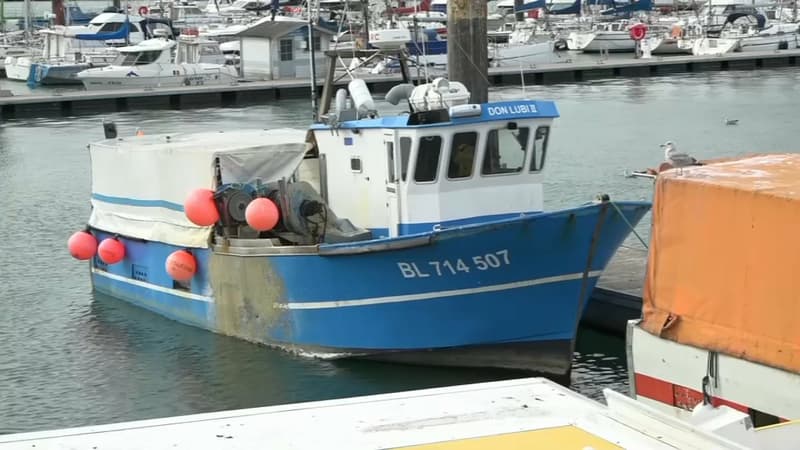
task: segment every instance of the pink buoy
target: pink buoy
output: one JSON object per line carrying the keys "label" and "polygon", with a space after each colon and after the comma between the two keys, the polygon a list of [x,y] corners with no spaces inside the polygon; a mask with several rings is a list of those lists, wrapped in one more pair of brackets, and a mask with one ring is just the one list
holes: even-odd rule
{"label": "pink buoy", "polygon": [[186,250],[177,250],[169,255],[165,263],[166,270],[170,277],[177,281],[189,281],[195,275],[197,268],[196,258]]}
{"label": "pink buoy", "polygon": [[249,203],[245,211],[245,217],[249,226],[255,230],[260,231],[268,231],[272,229],[277,225],[280,215],[277,205],[270,199],[261,197],[253,200]]}
{"label": "pink buoy", "polygon": [[70,254],[75,258],[79,260],[87,260],[91,258],[96,254],[98,245],[95,237],[87,231],[79,231],[72,234],[67,243]]}
{"label": "pink buoy", "polygon": [[208,189],[194,189],[187,197],[184,203],[184,209],[186,217],[193,223],[199,226],[210,226],[216,223],[219,219],[219,213],[213,198],[214,192]]}
{"label": "pink buoy", "polygon": [[125,247],[122,242],[114,238],[106,238],[98,245],[97,253],[100,259],[107,264],[115,264],[121,261],[125,255]]}

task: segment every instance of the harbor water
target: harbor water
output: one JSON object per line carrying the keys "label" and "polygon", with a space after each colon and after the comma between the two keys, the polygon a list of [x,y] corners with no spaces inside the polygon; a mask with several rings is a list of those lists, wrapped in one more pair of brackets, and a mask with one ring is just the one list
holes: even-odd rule
{"label": "harbor water", "polygon": [[[91,291],[87,264],[72,260],[65,245],[70,234],[84,226],[89,214],[90,173],[87,143],[102,138],[102,118],[116,121],[121,134],[133,134],[137,128],[149,134],[187,132],[216,129],[231,133],[240,128],[306,127],[311,116],[306,98],[249,107],[199,110],[143,110],[107,115],[5,121],[0,126],[0,191],[3,195],[0,227],[5,234],[0,241],[0,434],[333,398],[491,380],[520,375],[501,372],[420,367],[357,361],[327,361],[292,355],[184,326]],[[798,122],[795,103],[800,75],[795,68],[726,72],[542,86],[494,88],[491,99],[535,98],[556,100],[562,116],[554,125],[547,156],[546,207],[552,209],[590,201],[599,193],[608,193],[612,199],[651,199],[652,182],[623,177],[625,171],[657,166],[664,156],[659,144],[670,140],[699,159],[756,152],[800,152],[794,128]],[[572,388],[599,400],[603,387],[627,391],[623,339],[582,329],[575,357]],[[646,240],[649,219],[636,229]],[[739,119],[738,126],[725,125],[726,119]],[[625,245],[642,245],[632,236]]]}

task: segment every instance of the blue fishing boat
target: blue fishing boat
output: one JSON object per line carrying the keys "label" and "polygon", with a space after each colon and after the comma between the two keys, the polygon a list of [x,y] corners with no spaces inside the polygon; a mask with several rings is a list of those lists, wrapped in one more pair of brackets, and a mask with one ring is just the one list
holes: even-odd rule
{"label": "blue fishing boat", "polygon": [[107,139],[91,144],[92,210],[86,231],[76,232],[69,244],[74,257],[90,260],[93,288],[180,322],[302,354],[333,358],[352,357],[438,365],[520,369],[557,376],[569,374],[578,321],[596,281],[621,243],[651,204],[593,199],[569,209],[544,212],[543,187],[551,125],[560,114],[552,101],[524,100],[472,104],[464,85],[442,79],[418,86],[402,84],[388,93],[387,100],[409,108],[401,114],[381,116],[363,80],[357,79],[336,92],[334,109],[331,83],[324,88],[318,121],[306,129],[280,129],[118,137],[113,123],[106,126]]}

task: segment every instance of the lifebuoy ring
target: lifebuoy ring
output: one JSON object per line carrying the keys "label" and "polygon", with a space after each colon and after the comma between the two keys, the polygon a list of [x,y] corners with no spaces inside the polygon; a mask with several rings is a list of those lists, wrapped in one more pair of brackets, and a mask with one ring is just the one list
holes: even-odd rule
{"label": "lifebuoy ring", "polygon": [[647,25],[640,23],[631,27],[629,31],[631,39],[638,41],[643,39],[646,35],[647,31]]}
{"label": "lifebuoy ring", "polygon": [[146,6],[141,6],[138,8],[138,12],[140,16],[144,16],[148,14],[149,12],[149,8]]}

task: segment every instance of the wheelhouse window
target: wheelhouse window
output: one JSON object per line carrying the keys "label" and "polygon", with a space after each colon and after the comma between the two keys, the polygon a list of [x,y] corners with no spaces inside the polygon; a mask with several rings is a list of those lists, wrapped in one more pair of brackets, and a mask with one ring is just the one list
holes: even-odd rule
{"label": "wheelhouse window", "polygon": [[482,175],[510,174],[522,172],[528,146],[529,128],[527,127],[518,128],[515,123],[509,123],[506,128],[490,130],[487,136],[486,146],[482,168]]}
{"label": "wheelhouse window", "polygon": [[151,50],[153,51],[129,52],[121,52],[116,58],[113,64],[120,66],[129,66],[149,64],[155,62],[161,54],[161,50]]}
{"label": "wheelhouse window", "polygon": [[415,168],[415,181],[420,182],[431,182],[435,181],[437,177],[442,140],[440,136],[425,136],[420,139]]}
{"label": "wheelhouse window", "polygon": [[454,134],[451,147],[450,158],[448,169],[448,178],[453,179],[459,179],[471,177],[473,170],[478,133],[474,132],[466,132],[464,133],[458,133]]}
{"label": "wheelhouse window", "polygon": [[545,163],[546,154],[550,128],[549,126],[539,126],[536,130],[533,142],[531,164],[530,171],[533,172],[541,171]]}
{"label": "wheelhouse window", "polygon": [[289,39],[280,40],[280,61],[289,61],[293,60],[293,40]]}
{"label": "wheelhouse window", "polygon": [[401,137],[399,140],[400,147],[401,169],[401,177],[402,181],[406,181],[409,162],[412,144],[412,139],[409,137]]}

